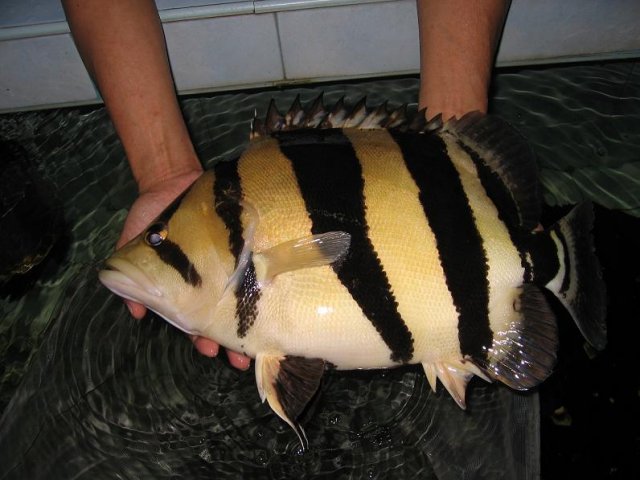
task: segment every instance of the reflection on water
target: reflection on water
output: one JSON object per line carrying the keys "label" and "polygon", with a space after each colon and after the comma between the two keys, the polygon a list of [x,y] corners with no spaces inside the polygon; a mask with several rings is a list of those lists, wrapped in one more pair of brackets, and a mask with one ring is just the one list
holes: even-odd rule
{"label": "reflection on water", "polygon": [[473,416],[466,415],[443,391],[434,400],[423,374],[417,367],[383,372],[330,373],[326,377],[320,397],[309,413],[306,427],[311,449],[303,455],[293,432],[259,401],[252,372],[238,372],[219,360],[211,360],[197,354],[182,334],[159,319],[131,322],[122,303],[97,283],[95,272],[82,271],[83,279],[66,292],[61,308],[8,411],[12,414],[3,420],[0,458],[2,466],[19,464],[8,478],[70,478],[79,471],[91,471],[91,478],[168,478],[178,475],[190,478],[210,478],[213,472],[218,476],[254,478],[269,474],[277,478],[334,472],[352,478],[382,478],[399,471],[404,479],[420,474],[426,478],[459,478],[463,470],[481,472],[487,478],[516,478],[523,467],[514,463],[527,455],[518,442],[512,447],[500,442],[486,442],[486,436],[499,439],[519,433],[535,440],[537,407],[530,396],[515,395],[503,388],[496,389],[478,382],[468,402]]}
{"label": "reflection on water", "polygon": [[[432,394],[420,369],[412,367],[383,372],[332,372],[325,377],[321,395],[306,416],[311,449],[303,454],[292,431],[259,401],[252,372],[237,372],[222,359],[211,360],[197,354],[183,334],[152,316],[138,323],[131,320],[121,302],[96,282],[96,264],[111,251],[136,191],[122,149],[103,109],[71,109],[61,111],[0,117],[0,135],[20,142],[37,165],[38,173],[54,185],[64,209],[70,242],[64,252],[45,261],[34,286],[19,297],[0,290],[0,356],[0,408],[5,412],[0,423],[0,473],[6,478],[168,478],[180,475],[190,478],[284,478],[333,475],[339,478],[492,478],[535,478],[538,473],[538,395],[520,395],[475,379],[470,386],[468,415],[460,410],[446,393]],[[587,198],[636,216],[640,215],[640,68],[627,64],[530,70],[497,76],[493,107],[530,139],[539,161],[546,202],[551,205],[571,203]],[[395,105],[417,99],[417,80],[399,79],[185,99],[182,105],[198,152],[206,166],[238,154],[246,143],[253,109],[263,112],[273,96],[285,107],[299,92],[307,102],[324,89],[327,105],[345,94],[352,103],[366,93],[372,105],[388,99]],[[591,361],[585,356],[569,324],[565,348],[581,360],[578,373],[561,365],[562,378],[588,378]],[[551,412],[562,399],[562,381],[549,382]],[[616,334],[616,318],[608,318],[611,335]]]}

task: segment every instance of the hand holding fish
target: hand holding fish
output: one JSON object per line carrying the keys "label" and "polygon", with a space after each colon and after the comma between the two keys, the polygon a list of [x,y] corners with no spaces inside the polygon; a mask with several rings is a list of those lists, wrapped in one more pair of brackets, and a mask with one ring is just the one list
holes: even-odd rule
{"label": "hand holding fish", "polygon": [[[121,235],[116,245],[117,249],[124,245],[143,231],[174,199],[194,182],[202,174],[202,170],[191,170],[190,172],[176,176],[155,184],[150,188],[142,192],[133,204],[126,219]],[[196,335],[190,335],[191,340],[198,351],[205,356],[212,357],[218,356],[219,344],[207,338]],[[231,364],[235,367],[243,370],[249,367],[250,361],[248,357],[227,349],[227,355]],[[148,309],[140,303],[131,300],[125,299],[126,304],[134,318],[142,320]]]}
{"label": "hand holding fish", "polygon": [[368,108],[363,99],[350,109],[341,101],[326,109],[320,96],[305,109],[297,98],[287,113],[281,114],[272,102],[263,121],[254,119],[250,143],[238,159],[219,162],[165,209],[142,234],[123,246],[106,261],[99,280],[117,295],[138,300],[177,328],[192,335],[203,335],[254,358],[258,394],[297,434],[303,447],[308,443],[300,423],[301,414],[319,388],[324,370],[377,369],[420,363],[434,392],[439,382],[464,409],[467,385],[474,375],[488,381],[499,381],[516,390],[527,390],[541,383],[553,370],[559,338],[554,313],[545,291],[556,297],[594,348],[603,348],[606,342],[604,286],[591,235],[593,211],[587,202],[544,231],[540,227],[541,198],[535,161],[527,142],[503,120],[476,112],[443,123],[440,118],[426,122],[423,112],[407,117],[405,106],[390,111],[386,104]]}
{"label": "hand holding fish", "polygon": [[[383,105],[370,110],[363,101],[348,111],[340,104],[325,110],[320,99],[303,112],[298,102],[283,116],[271,107],[262,128],[254,122],[253,141],[240,160],[221,162],[203,176],[176,98],[157,10],[153,1],[64,0],[65,10],[78,48],[103,97],[142,194],[132,208],[120,244],[124,243],[169,205],[145,231],[109,258],[100,279],[117,294],[140,301],[191,336],[200,353],[215,355],[219,345],[197,335],[204,335],[256,359],[255,372],[260,397],[307,442],[297,418],[317,389],[325,369],[387,368],[420,362],[434,391],[438,380],[464,408],[466,383],[474,375],[522,390],[533,387],[546,378],[554,365],[557,335],[554,315],[542,291],[549,290],[566,307],[587,339],[598,348],[605,346],[604,291],[589,232],[593,219],[589,205],[582,205],[543,233],[538,229],[540,201],[534,162],[523,139],[499,120],[476,113],[462,118],[467,111],[485,112],[493,56],[508,3],[503,0],[418,2],[421,51],[420,108],[428,107],[428,124],[422,112],[415,122]],[[163,182],[195,169],[198,174],[180,184]],[[248,367],[248,358],[230,353],[233,366]],[[134,317],[144,314],[144,306],[132,305]],[[186,195],[177,195],[198,177]]]}
{"label": "hand holding fish", "polygon": [[[202,169],[192,145],[176,98],[158,13],[153,1],[128,2],[124,1],[103,2],[99,0],[64,0],[63,6],[79,50],[89,72],[96,81],[122,143],[141,194],[131,208],[118,243],[118,248],[138,234],[183,190],[201,175]],[[194,335],[192,339],[200,354],[216,356],[219,344]],[[249,358],[232,352],[228,352],[230,363],[237,368],[248,369]],[[139,303],[126,301],[134,318],[143,318],[147,309]]]}

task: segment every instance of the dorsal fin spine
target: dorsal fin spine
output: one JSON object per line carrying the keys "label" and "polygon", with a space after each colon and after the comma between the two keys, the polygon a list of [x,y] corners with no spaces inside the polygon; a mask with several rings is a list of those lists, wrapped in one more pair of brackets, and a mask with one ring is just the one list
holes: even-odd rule
{"label": "dorsal fin spine", "polygon": [[325,109],[323,101],[323,93],[321,93],[316,98],[309,109],[307,111],[304,119],[303,126],[306,128],[317,128],[321,123],[327,115],[327,111]]}
{"label": "dorsal fin spine", "polygon": [[322,129],[333,128],[390,129],[401,129],[418,132],[435,130],[442,126],[442,121],[425,121],[424,110],[413,116],[408,115],[406,103],[394,109],[389,109],[387,102],[371,107],[367,106],[366,97],[361,98],[352,108],[345,107],[344,97],[340,98],[331,108],[325,107],[322,93],[305,109],[302,105],[299,94],[294,100],[287,112],[283,114],[278,110],[274,100],[271,100],[264,121],[254,116],[251,131],[251,138],[266,136],[274,132],[293,130],[304,128],[318,128]]}

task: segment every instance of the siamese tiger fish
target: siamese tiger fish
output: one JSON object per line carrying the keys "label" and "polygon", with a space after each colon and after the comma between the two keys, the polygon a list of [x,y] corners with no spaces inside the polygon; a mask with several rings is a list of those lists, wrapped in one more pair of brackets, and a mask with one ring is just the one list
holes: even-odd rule
{"label": "siamese tiger fish", "polygon": [[293,429],[305,448],[306,438],[297,418],[318,389],[325,369],[378,369],[420,363],[433,390],[438,379],[463,409],[467,382],[475,375],[521,391],[536,386],[550,374],[555,363],[558,338],[556,319],[543,290],[551,292],[569,312],[587,341],[600,350],[606,344],[604,287],[591,236],[593,215],[590,203],[580,204],[553,226],[544,230],[539,223],[541,201],[535,161],[527,142],[503,120],[475,112],[458,119],[426,121],[424,110],[410,119],[406,109],[368,108],[364,99],[348,110],[341,99],[333,108],[325,108],[321,96],[305,110],[297,99],[284,116],[271,101],[265,121],[254,120],[249,144],[237,160],[220,162],[204,174],[140,235],[110,256],[99,276],[103,284],[118,295],[139,302],[185,332],[210,338],[227,348],[254,358],[258,394]]}

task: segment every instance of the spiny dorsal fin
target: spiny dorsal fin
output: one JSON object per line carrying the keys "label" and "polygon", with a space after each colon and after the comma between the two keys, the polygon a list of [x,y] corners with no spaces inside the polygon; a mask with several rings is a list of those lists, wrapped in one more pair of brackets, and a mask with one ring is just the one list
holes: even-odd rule
{"label": "spiny dorsal fin", "polygon": [[326,115],[326,111],[324,107],[323,98],[322,92],[315,100],[309,109],[307,110],[303,125],[306,128],[317,128],[325,117]]}
{"label": "spiny dorsal fin", "polygon": [[265,129],[268,131],[281,131],[286,124],[285,118],[279,111],[276,104],[274,100],[272,99],[269,105],[266,116],[265,121]]}
{"label": "spiny dorsal fin", "polygon": [[300,95],[298,94],[289,110],[285,113],[284,118],[284,125],[283,129],[295,128],[295,126],[301,125],[305,117],[305,112],[302,107],[300,100]]}
{"label": "spiny dorsal fin", "polygon": [[403,125],[408,124],[408,117],[407,106],[408,105],[404,104],[391,112],[390,113],[384,127],[390,129],[394,128],[398,128]]}
{"label": "spiny dorsal fin", "polygon": [[387,118],[388,118],[388,113],[387,102],[385,102],[374,109],[369,113],[359,126],[359,128],[364,129],[372,129],[379,128],[384,125]]}
{"label": "spiny dorsal fin", "polygon": [[[498,117],[483,114],[479,112],[472,112],[459,119],[451,119],[444,124],[442,132],[452,134],[460,145],[472,155],[480,160],[499,181],[494,182],[494,194],[503,197],[498,200],[507,216],[506,220],[512,225],[521,228],[530,233],[538,226],[541,212],[541,198],[537,167],[531,148],[524,138],[506,122]],[[501,192],[506,186],[506,193]]]}
{"label": "spiny dorsal fin", "polygon": [[288,111],[284,114],[280,113],[273,99],[270,103],[265,118],[261,120],[255,116],[252,123],[251,138],[267,136],[274,132],[285,131],[307,128],[318,128],[322,129],[337,128],[382,129],[399,129],[407,131],[422,132],[438,130],[442,127],[442,122],[439,116],[429,121],[425,121],[425,109],[412,116],[408,114],[406,104],[394,109],[390,110],[387,102],[371,107],[367,106],[366,97],[361,98],[352,108],[345,105],[344,97],[338,100],[333,107],[328,108],[324,106],[322,93],[305,109],[302,105],[299,94],[295,99]]}
{"label": "spiny dorsal fin", "polygon": [[344,118],[348,115],[348,112],[344,105],[344,97],[341,97],[336,103],[323,120],[320,124],[320,128],[325,129],[333,128],[337,128],[336,125],[340,125],[344,122]]}
{"label": "spiny dorsal fin", "polygon": [[366,96],[358,101],[349,114],[346,118],[344,123],[340,128],[354,128],[359,126],[364,121],[368,114],[368,109],[366,105]]}

